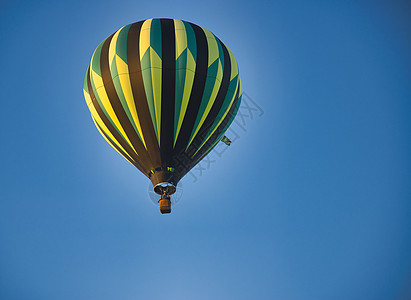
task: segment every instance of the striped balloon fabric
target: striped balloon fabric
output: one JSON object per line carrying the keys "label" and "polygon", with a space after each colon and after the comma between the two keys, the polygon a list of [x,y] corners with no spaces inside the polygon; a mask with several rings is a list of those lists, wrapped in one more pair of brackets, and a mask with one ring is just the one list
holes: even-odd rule
{"label": "striped balloon fabric", "polygon": [[125,26],[114,33],[103,41],[94,52],[84,80],[84,95],[94,123],[104,138],[123,156],[143,173],[152,180],[154,186],[166,182],[174,185],[209,152],[221,139],[233,120],[240,105],[242,91],[237,63],[231,51],[212,33],[206,29],[185,21],[169,19],[150,19]]}

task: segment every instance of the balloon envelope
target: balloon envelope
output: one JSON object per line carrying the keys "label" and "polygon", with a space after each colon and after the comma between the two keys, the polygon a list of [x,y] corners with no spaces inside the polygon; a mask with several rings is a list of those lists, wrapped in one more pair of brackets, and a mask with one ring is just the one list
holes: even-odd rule
{"label": "balloon envelope", "polygon": [[97,48],[94,53],[84,79],[84,95],[94,123],[104,138],[124,157],[152,181],[156,192],[161,193],[160,185],[166,183],[175,187],[180,179],[214,148],[232,122],[240,105],[242,92],[237,63],[231,51],[212,33],[206,29],[188,22],[172,19],[150,19],[128,25],[123,27],[104,40]]}

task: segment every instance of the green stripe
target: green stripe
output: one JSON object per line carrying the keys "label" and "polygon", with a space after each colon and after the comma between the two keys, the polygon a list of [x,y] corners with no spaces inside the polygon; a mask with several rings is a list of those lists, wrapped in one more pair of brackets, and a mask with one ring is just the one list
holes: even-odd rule
{"label": "green stripe", "polygon": [[[129,120],[138,136],[143,143],[143,140],[132,117],[130,110],[123,92],[121,85],[119,76],[116,74],[115,76],[112,72],[113,80],[113,82],[116,92],[124,110]],[[116,68],[114,69],[117,70],[116,61],[115,59],[112,65],[112,68]]]}
{"label": "green stripe", "polygon": [[162,55],[161,28],[161,23],[159,19],[153,19],[151,23],[150,30],[150,45],[158,55],[162,60]]}
{"label": "green stripe", "polygon": [[[100,105],[97,101],[98,97],[95,95],[93,90],[95,89],[91,81],[91,74],[88,74],[87,81],[88,81],[90,96],[92,100],[94,106],[96,110],[98,115],[108,130],[113,136],[116,140],[123,148],[127,153],[128,155],[132,157],[135,162],[136,158],[130,146],[119,133],[116,127],[112,125],[111,119],[107,118],[106,114],[105,114]],[[97,121],[96,124],[98,124]]]}
{"label": "green stripe", "polygon": [[96,49],[91,62],[91,67],[93,71],[97,73],[97,74],[101,76],[100,60],[101,50],[103,45],[106,40],[105,38],[99,45]]}
{"label": "green stripe", "polygon": [[220,40],[213,34],[217,43],[219,52],[219,58],[221,62],[222,68],[223,71],[224,69],[224,54]]}
{"label": "green stripe", "polygon": [[224,135],[234,120],[237,114],[239,108],[241,104],[241,95],[238,100],[235,108],[227,124],[224,128],[223,130],[217,138],[209,148],[196,160],[195,164],[196,164],[206,155],[213,150],[218,143]]}
{"label": "green stripe", "polygon": [[237,90],[236,87],[237,87],[238,75],[232,79],[230,82],[228,90],[222,106],[216,118],[209,130],[205,139],[204,138],[205,142],[211,135],[211,134],[225,113],[229,108],[229,105],[235,94]]}
{"label": "green stripe", "polygon": [[83,85],[83,89],[89,94],[89,91],[87,82],[87,78],[90,71],[89,68],[90,70],[90,64],[87,68],[87,69],[84,79]]}
{"label": "green stripe", "polygon": [[127,63],[127,38],[129,29],[131,25],[127,25],[118,31],[118,34],[115,47],[115,54],[112,61],[110,71],[111,75],[115,89],[123,108],[129,120],[136,132],[142,142],[142,139],[135,123],[133,119],[122,89],[118,71],[117,64],[116,55],[120,57],[123,61]]}
{"label": "green stripe", "polygon": [[187,47],[193,56],[194,60],[197,64],[197,46],[195,34],[193,29],[191,25],[188,23],[184,21],[183,22],[184,26],[185,26],[187,38]]}
{"label": "green stripe", "polygon": [[160,58],[162,57],[161,40],[161,24],[159,19],[153,19],[151,23],[150,30],[150,46],[144,54],[141,60],[141,67],[144,86],[147,101],[155,133],[158,141],[159,139],[159,134],[157,126],[157,121],[154,100],[154,92],[152,78],[153,80],[152,73],[153,67],[151,64],[151,57],[155,51]]}
{"label": "green stripe", "polygon": [[[125,137],[123,135],[120,130],[119,130],[110,116],[103,105],[96,88],[91,71],[90,74],[90,80],[92,89],[98,104],[101,109],[105,115],[112,125],[125,141],[126,141]],[[92,69],[94,64],[95,69],[92,70],[101,76],[100,61],[101,52],[103,44],[104,43],[101,43],[95,52],[92,63]],[[105,89],[104,85],[103,87],[100,87],[100,89]],[[94,62],[98,60],[98,63]]]}
{"label": "green stripe", "polygon": [[155,113],[154,100],[153,90],[152,79],[151,69],[150,54],[150,46],[143,56],[141,63],[142,75],[146,97],[153,125],[157,138],[158,136]]}
{"label": "green stripe", "polygon": [[121,29],[118,35],[116,47],[116,54],[127,64],[128,64],[127,57],[127,40],[128,34],[131,24],[126,26]]}
{"label": "green stripe", "polygon": [[216,83],[216,78],[218,69],[218,65],[219,59],[215,59],[217,60],[208,68],[207,77],[204,89],[200,107],[197,116],[193,129],[191,133],[189,141],[190,140],[191,140],[199,125],[199,123],[203,115],[208,104],[212,99],[210,99],[214,86]]}
{"label": "green stripe", "polygon": [[178,121],[179,119],[182,102],[183,98],[185,82],[186,75],[187,69],[186,71],[187,61],[187,49],[185,49],[177,59],[176,62],[176,81],[175,98],[174,131],[174,136],[178,135],[177,134]]}

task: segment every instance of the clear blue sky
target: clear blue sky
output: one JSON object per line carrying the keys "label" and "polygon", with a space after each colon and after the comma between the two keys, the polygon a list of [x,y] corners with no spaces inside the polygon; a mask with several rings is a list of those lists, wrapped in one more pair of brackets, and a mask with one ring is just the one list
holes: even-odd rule
{"label": "clear blue sky", "polygon": [[[2,1],[0,5],[1,84],[0,261],[0,299],[11,300],[211,299],[308,300],[411,300],[411,6],[409,1],[122,1]],[[93,51],[102,40],[123,25],[153,17],[178,18],[193,22],[209,29],[229,46],[238,60],[244,91],[265,111],[262,116],[245,117],[245,131],[235,124],[236,139],[220,158],[214,152],[213,161],[200,176],[199,170],[185,178],[182,198],[171,215],[162,216],[147,194],[148,180],[111,148],[99,134],[93,124],[82,94],[83,78]]]}

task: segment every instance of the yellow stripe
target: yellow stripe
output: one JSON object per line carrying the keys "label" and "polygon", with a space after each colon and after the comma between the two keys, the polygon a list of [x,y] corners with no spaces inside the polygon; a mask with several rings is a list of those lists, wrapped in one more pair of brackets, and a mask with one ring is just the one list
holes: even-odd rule
{"label": "yellow stripe", "polygon": [[238,72],[238,67],[237,62],[233,54],[229,48],[227,46],[227,49],[229,53],[231,64],[231,73],[230,82],[236,75],[237,77],[239,70]]}
{"label": "yellow stripe", "polygon": [[[188,148],[194,139],[199,130],[203,124],[216,99],[216,97],[221,85],[221,81],[220,81],[216,79],[215,82],[212,93],[211,93],[209,101],[197,127],[191,139],[188,144],[187,148],[185,149],[189,149]],[[222,69],[221,63],[219,61],[218,68],[219,70]]]}
{"label": "yellow stripe", "polygon": [[149,47],[150,45],[150,31],[151,23],[152,19],[148,19],[150,20],[146,20],[142,25],[140,33],[139,43],[140,57],[140,61],[142,60],[143,56]]}
{"label": "yellow stripe", "polygon": [[91,60],[91,62],[89,66],[90,70],[90,80],[93,84],[92,85],[96,88],[97,88],[103,85],[103,84],[102,80],[98,80],[98,78],[95,79],[98,81],[94,82],[93,83],[93,78],[91,72],[93,72],[92,67],[92,62],[93,64],[95,54],[98,48],[96,48],[96,49],[93,53]]}
{"label": "yellow stripe", "polygon": [[187,64],[186,69],[188,70],[192,70],[190,71],[195,72],[196,68],[196,62],[193,55],[189,49],[187,49]]}
{"label": "yellow stripe", "polygon": [[118,36],[122,28],[116,32],[113,36],[113,37],[110,42],[108,55],[109,63],[109,69],[111,72],[112,65],[114,61],[116,53],[116,47]]}
{"label": "yellow stripe", "polygon": [[[174,19],[175,35],[175,43],[176,51],[175,59],[177,60],[184,50],[187,49],[187,35],[185,27],[183,21]],[[177,72],[185,72],[185,84],[183,92],[183,96],[181,100],[182,101],[179,114],[179,118],[177,122],[177,129],[176,134],[174,138],[174,147],[181,127],[182,121],[186,111],[188,103],[187,90],[188,88],[191,93],[191,85],[187,88],[187,79],[188,74],[187,70],[178,69]],[[194,78],[194,73],[192,73],[190,77]]]}
{"label": "yellow stripe", "polygon": [[[216,139],[216,140],[211,146],[209,149],[211,149],[222,139]],[[209,153],[205,153],[196,161],[199,161],[207,154]],[[196,154],[198,152],[197,150]]]}
{"label": "yellow stripe", "polygon": [[91,102],[92,104],[92,100],[89,94],[86,90],[83,89],[84,96],[86,101],[86,103],[88,106]]}
{"label": "yellow stripe", "polygon": [[[152,30],[161,30],[158,27],[154,29],[152,26],[152,19],[148,19],[143,23],[141,28],[139,45],[140,49],[140,61],[142,60],[145,53],[149,48],[150,62],[150,72],[151,76],[152,90],[154,106],[154,113],[156,120],[156,127],[158,135],[158,142],[160,146],[160,142],[161,118],[161,87],[162,71],[161,72],[162,65],[162,61],[158,55],[150,45],[151,43],[150,36]],[[149,99],[146,100],[150,101]]]}
{"label": "yellow stripe", "polygon": [[219,58],[219,51],[217,42],[214,35],[208,30],[204,28],[202,28],[207,38],[208,50],[208,67],[210,67],[212,63],[214,63],[215,60]]}
{"label": "yellow stripe", "polygon": [[[99,127],[97,125],[96,121],[92,118],[95,125],[98,130],[103,138],[117,151],[120,155],[134,163],[136,162],[129,156],[130,155],[125,156],[115,148],[112,142],[108,139],[107,138],[103,133]],[[127,155],[127,152],[123,152],[126,153]]]}
{"label": "yellow stripe", "polygon": [[216,79],[220,81],[221,82],[222,82],[223,74],[223,69],[221,61],[221,58],[218,63],[218,68],[217,75]]}
{"label": "yellow stripe", "polygon": [[101,76],[96,73],[96,72],[91,69],[91,78],[90,78],[92,81],[92,85],[97,89],[102,87],[103,85],[103,81]]}
{"label": "yellow stripe", "polygon": [[158,137],[158,142],[160,146],[161,116],[161,101],[162,79],[162,61],[152,47],[150,51],[151,70],[152,82],[154,102],[156,121]]}
{"label": "yellow stripe", "polygon": [[236,92],[238,88],[239,84],[239,80],[237,80],[237,83],[235,91],[229,105],[227,109],[224,113],[224,114],[219,121],[207,139],[205,139],[198,149],[194,154],[193,156],[200,150],[207,141],[209,139],[210,139],[213,134],[217,129],[219,126],[223,121],[227,114],[230,110],[235,98],[236,94],[237,94]]}
{"label": "yellow stripe", "polygon": [[[112,134],[105,125],[103,121],[102,121],[93,104],[91,102],[90,105],[88,105],[90,112],[92,116],[93,121],[95,121],[109,138],[114,141],[115,144],[122,150],[126,153],[127,153],[117,140],[116,140]],[[103,134],[102,134],[104,138],[105,138]]]}
{"label": "yellow stripe", "polygon": [[178,136],[181,128],[182,124],[187,108],[193,85],[194,78],[196,66],[196,62],[195,62],[194,58],[189,49],[187,49],[187,65],[185,77],[185,81],[183,94],[181,107],[180,112],[174,144],[175,145]]}
{"label": "yellow stripe", "polygon": [[[223,72],[221,63],[219,59],[219,51],[217,41],[215,37],[208,29],[202,28],[205,33],[207,38],[208,50],[209,57],[208,58],[208,68],[218,59],[218,63],[217,76],[215,79],[214,86],[208,102],[205,110],[190,140],[186,149],[189,147],[205,120],[211,108],[214,103],[219,89],[221,85],[222,78]],[[208,75],[207,80],[215,77],[209,77]]]}
{"label": "yellow stripe", "polygon": [[[137,155],[137,152],[132,145],[129,139],[121,125],[111,105],[110,101],[108,97],[105,89],[103,85],[102,85],[98,88],[96,88],[96,91],[104,108],[109,115],[110,119],[114,122],[114,124],[117,129],[122,135],[126,141],[135,152]],[[92,78],[95,86],[96,86],[95,82],[101,82],[102,84],[102,79],[96,72],[92,71]]]}
{"label": "yellow stripe", "polygon": [[185,27],[182,21],[180,20],[174,20],[175,32],[176,53],[176,58],[175,56],[176,60],[187,47],[187,39]]}
{"label": "yellow stripe", "polygon": [[185,30],[185,27],[183,21],[176,19],[172,20],[174,21],[175,30]]}
{"label": "yellow stripe", "polygon": [[128,66],[118,55],[115,56],[116,62],[119,79],[121,87],[123,93],[125,98],[134,123],[135,124],[145,147],[147,149],[140,123],[137,113],[135,105],[134,97],[132,92]]}

